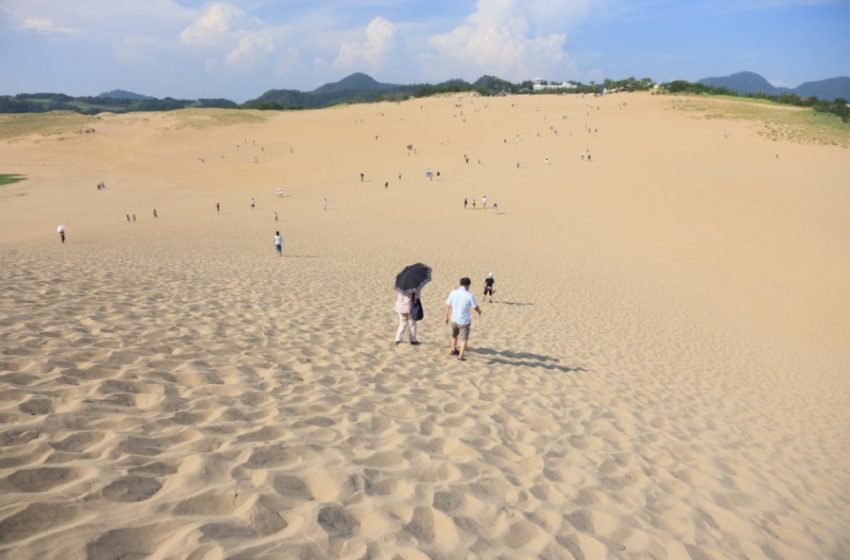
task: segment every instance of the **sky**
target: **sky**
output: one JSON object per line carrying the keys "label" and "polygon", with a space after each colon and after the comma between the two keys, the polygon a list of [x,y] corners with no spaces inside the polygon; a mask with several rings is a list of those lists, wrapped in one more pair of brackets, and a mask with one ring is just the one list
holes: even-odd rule
{"label": "sky", "polygon": [[358,71],[388,83],[433,83],[457,77],[472,81],[486,73],[514,81],[536,78],[584,81],[646,76],[661,82],[677,79],[694,80],[746,70],[758,72],[775,85],[791,87],[807,81],[850,75],[850,0],[256,0],[211,2],[198,0],[0,0],[0,94],[31,92],[59,92],[74,95],[92,95],[118,88],[158,97],[195,98],[225,97],[239,102],[257,97],[269,89],[311,89]]}

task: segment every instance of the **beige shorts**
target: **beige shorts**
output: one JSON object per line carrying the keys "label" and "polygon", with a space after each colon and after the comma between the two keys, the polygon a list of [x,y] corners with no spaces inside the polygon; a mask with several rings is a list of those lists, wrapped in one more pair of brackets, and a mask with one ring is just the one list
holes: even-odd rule
{"label": "beige shorts", "polygon": [[457,338],[462,341],[468,341],[470,330],[470,324],[462,325],[452,322],[451,324],[452,332],[452,336]]}

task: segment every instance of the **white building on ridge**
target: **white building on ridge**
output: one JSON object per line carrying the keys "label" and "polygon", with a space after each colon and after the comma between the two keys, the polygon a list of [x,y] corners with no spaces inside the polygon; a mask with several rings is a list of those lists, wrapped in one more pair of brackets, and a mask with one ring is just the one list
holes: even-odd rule
{"label": "white building on ridge", "polygon": [[532,87],[534,92],[547,91],[568,90],[578,88],[577,84],[575,84],[565,81],[558,83],[550,83],[540,78],[536,78],[532,80]]}

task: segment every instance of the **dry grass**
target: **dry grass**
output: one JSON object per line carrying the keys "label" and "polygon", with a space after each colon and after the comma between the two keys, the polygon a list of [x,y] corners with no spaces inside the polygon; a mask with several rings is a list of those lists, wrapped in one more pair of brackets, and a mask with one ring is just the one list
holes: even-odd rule
{"label": "dry grass", "polygon": [[186,109],[173,112],[178,120],[177,128],[190,128],[197,129],[240,124],[249,124],[265,122],[269,117],[269,115],[259,111],[230,109]]}
{"label": "dry grass", "polygon": [[671,105],[674,109],[700,114],[707,119],[730,119],[751,121],[760,125],[758,133],[771,141],[788,141],[804,144],[817,144],[850,147],[850,126],[833,115],[817,112],[811,109],[777,104],[766,100],[743,100],[735,98],[719,96],[710,98],[698,97],[683,97],[672,100]]}
{"label": "dry grass", "polygon": [[0,141],[34,135],[46,136],[77,132],[82,132],[96,121],[96,117],[70,112],[50,112],[44,113],[8,114],[0,115]]}

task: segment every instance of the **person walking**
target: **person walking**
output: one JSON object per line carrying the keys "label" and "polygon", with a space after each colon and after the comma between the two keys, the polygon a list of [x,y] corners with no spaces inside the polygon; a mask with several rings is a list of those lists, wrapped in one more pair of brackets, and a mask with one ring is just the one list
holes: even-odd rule
{"label": "person walking", "polygon": [[415,301],[420,298],[420,292],[417,291],[410,294],[406,294],[398,293],[394,308],[399,317],[399,326],[395,338],[396,345],[401,343],[405,331],[409,329],[410,345],[419,345],[416,334],[417,332],[417,322],[411,313],[411,309]]}
{"label": "person walking", "polygon": [[322,206],[325,211],[327,210],[328,202],[328,201],[327,197],[324,197],[322,201]]}
{"label": "person walking", "polygon": [[250,206],[252,210],[254,209],[256,204],[255,202],[255,198],[253,197],[251,197],[250,204]]}
{"label": "person walking", "polygon": [[64,225],[59,225],[57,228],[57,233],[59,234],[61,242],[63,245],[65,242],[65,229]]}
{"label": "person walking", "polygon": [[492,303],[493,301],[492,297],[494,292],[494,277],[492,272],[490,272],[487,277],[484,281],[484,301],[487,301],[489,295],[489,302]]}
{"label": "person walking", "polygon": [[463,203],[464,209],[467,209],[468,205],[468,199],[466,198],[465,197]]}
{"label": "person walking", "polygon": [[468,291],[471,281],[468,277],[462,277],[459,282],[460,286],[451,292],[446,300],[445,323],[449,324],[451,318],[451,355],[456,355],[460,361],[465,361],[465,353],[469,336],[471,323],[471,312],[473,308],[481,317],[481,311],[473,295]]}
{"label": "person walking", "polygon": [[275,249],[279,256],[282,256],[282,237],[279,231],[275,231],[274,239]]}

